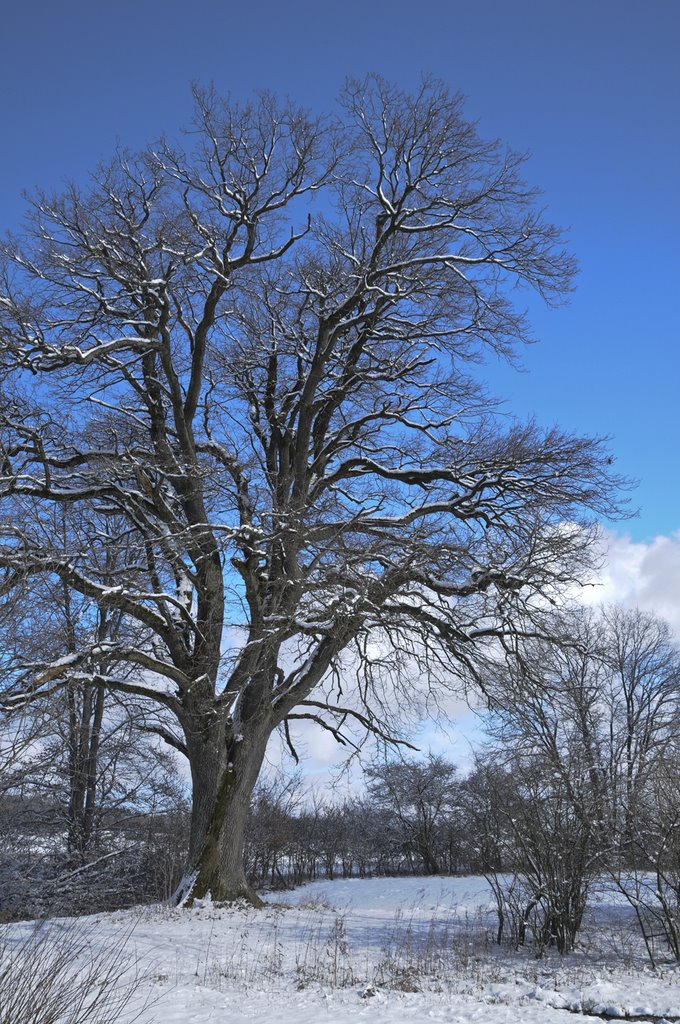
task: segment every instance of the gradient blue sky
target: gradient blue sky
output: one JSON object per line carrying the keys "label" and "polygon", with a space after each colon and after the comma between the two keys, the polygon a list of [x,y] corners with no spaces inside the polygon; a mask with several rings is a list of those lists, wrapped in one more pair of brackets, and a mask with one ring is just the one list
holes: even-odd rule
{"label": "gradient blue sky", "polygon": [[496,365],[487,368],[494,388],[508,398],[508,410],[583,432],[611,435],[618,470],[641,481],[634,497],[641,517],[615,528],[639,541],[680,530],[679,296],[680,182],[680,4],[678,0],[559,2],[544,0],[385,3],[233,2],[229,0],[81,2],[19,4],[9,0],[2,12],[0,231],[20,226],[22,188],[55,187],[68,177],[83,180],[99,159],[109,156],[117,139],[134,148],[164,132],[172,136],[190,115],[189,80],[209,82],[241,99],[260,87],[286,93],[317,110],[328,107],[345,75],[375,70],[407,87],[415,85],[423,72],[432,72],[468,96],[467,113],[480,122],[481,133],[533,152],[527,175],[543,188],[551,218],[570,229],[571,245],[582,265],[578,288],[568,308],[554,312],[532,304],[532,318],[540,344],[527,350],[522,375]]}

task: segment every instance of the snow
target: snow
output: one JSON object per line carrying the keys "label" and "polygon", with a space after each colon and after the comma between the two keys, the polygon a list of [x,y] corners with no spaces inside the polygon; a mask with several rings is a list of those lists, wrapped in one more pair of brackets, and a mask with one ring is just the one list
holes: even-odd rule
{"label": "snow", "polygon": [[[321,881],[284,894],[268,894],[265,909],[217,906],[205,899],[190,909],[158,906],[85,918],[89,944],[108,954],[124,941],[142,979],[139,996],[151,1000],[139,1022],[148,1024],[236,1024],[267,1019],[268,1024],[348,1024],[357,1020],[380,1024],[412,1024],[426,1022],[464,1024],[593,1024],[593,1014],[680,1018],[680,971],[670,963],[654,973],[647,966],[631,923],[630,910],[604,890],[584,930],[582,947],[568,958],[551,954],[538,961],[527,951],[499,950],[490,939],[494,929],[491,894],[484,878],[423,878]],[[5,925],[4,934],[12,943],[33,932],[34,923]],[[127,1024],[135,1011],[131,1008],[119,1024]],[[52,922],[42,927],[61,929],[64,922]]]}

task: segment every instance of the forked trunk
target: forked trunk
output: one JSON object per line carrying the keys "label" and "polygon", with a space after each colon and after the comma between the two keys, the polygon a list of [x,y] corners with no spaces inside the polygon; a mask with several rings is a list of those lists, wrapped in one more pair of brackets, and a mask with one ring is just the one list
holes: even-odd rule
{"label": "forked trunk", "polygon": [[262,763],[269,734],[268,732],[248,737],[231,744],[231,753],[218,735],[190,750],[193,787],[192,821],[188,871],[177,893],[178,901],[190,906],[194,900],[208,898],[218,902],[229,902],[242,899],[259,906],[260,901],[247,882],[244,865],[244,842],[250,802]]}

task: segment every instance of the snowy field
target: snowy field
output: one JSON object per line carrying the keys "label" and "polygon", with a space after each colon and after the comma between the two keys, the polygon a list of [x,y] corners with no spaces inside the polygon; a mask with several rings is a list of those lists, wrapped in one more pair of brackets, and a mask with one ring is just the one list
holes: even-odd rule
{"label": "snowy field", "polygon": [[[395,1024],[428,1021],[450,1024],[575,1024],[602,1019],[644,1019],[656,1021],[680,1019],[680,971],[669,963],[653,973],[646,964],[628,911],[614,895],[603,894],[586,922],[578,952],[565,958],[551,955],[539,961],[527,951],[500,950],[492,942],[496,921],[487,884],[479,878],[410,878],[317,882],[285,894],[269,895],[264,910],[224,908],[207,904],[187,911],[156,907],[81,919],[89,947],[95,950],[124,950],[139,977],[136,999],[149,1003],[137,1018],[141,1024],[237,1024],[261,1020],[273,1024],[348,1024],[353,1021]],[[40,926],[28,922],[3,928],[8,950],[32,933],[58,935],[71,926],[66,922],[48,922]],[[114,1015],[112,1021],[129,1024],[139,1011],[139,1001]]]}

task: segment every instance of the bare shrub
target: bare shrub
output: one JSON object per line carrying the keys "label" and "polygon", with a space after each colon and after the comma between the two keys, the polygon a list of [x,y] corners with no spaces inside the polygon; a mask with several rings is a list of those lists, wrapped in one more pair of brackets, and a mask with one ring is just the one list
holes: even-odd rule
{"label": "bare shrub", "polygon": [[99,948],[93,943],[93,929],[71,923],[64,926],[56,923],[37,927],[28,933],[5,929],[0,935],[0,1024],[120,1024],[123,1019],[128,1024],[138,1021],[149,1004],[140,990],[141,977],[132,953],[127,953],[128,932],[113,947]]}

